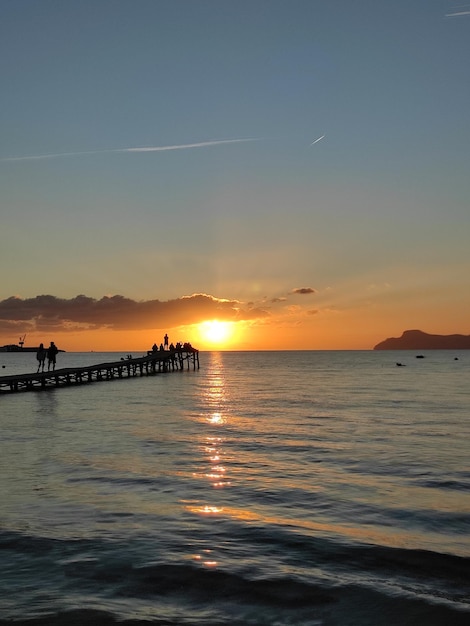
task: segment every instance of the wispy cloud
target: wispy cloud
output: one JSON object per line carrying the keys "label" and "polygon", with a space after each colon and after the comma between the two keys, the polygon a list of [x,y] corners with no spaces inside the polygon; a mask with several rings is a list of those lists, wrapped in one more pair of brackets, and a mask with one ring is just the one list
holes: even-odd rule
{"label": "wispy cloud", "polygon": [[238,139],[218,140],[194,143],[165,146],[146,147],[128,148],[119,150],[115,150],[115,152],[157,152],[175,150],[189,149],[209,147],[215,146],[223,144],[242,143],[246,142],[259,141],[259,138],[242,138]]}
{"label": "wispy cloud", "polygon": [[0,159],[3,162],[39,160],[96,155],[103,154],[132,153],[144,153],[159,152],[194,149],[200,148],[213,147],[226,144],[243,143],[255,141],[259,141],[259,138],[240,138],[238,139],[232,139],[216,140],[192,143],[160,146],[126,147],[128,148],[110,149],[91,151],[83,151],[21,156],[13,157],[7,157]]}
{"label": "wispy cloud", "polygon": [[321,135],[323,136],[319,137],[313,141],[310,145],[311,146],[315,145],[317,143],[323,139],[326,135]]}

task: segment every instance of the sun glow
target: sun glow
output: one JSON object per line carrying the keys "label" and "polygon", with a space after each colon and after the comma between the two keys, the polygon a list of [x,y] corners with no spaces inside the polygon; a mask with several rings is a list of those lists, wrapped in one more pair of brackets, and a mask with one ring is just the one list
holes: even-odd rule
{"label": "sun glow", "polygon": [[230,322],[214,320],[202,322],[199,326],[199,331],[203,340],[211,344],[222,345],[230,341],[234,331],[234,323]]}

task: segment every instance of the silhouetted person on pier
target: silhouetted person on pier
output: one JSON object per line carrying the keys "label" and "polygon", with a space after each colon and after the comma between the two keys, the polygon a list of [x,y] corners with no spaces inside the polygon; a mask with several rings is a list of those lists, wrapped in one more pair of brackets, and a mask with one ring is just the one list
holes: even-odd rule
{"label": "silhouetted person on pier", "polygon": [[52,365],[52,370],[55,370],[56,362],[56,358],[58,351],[58,349],[53,341],[52,340],[49,347],[47,350],[48,368],[49,372]]}
{"label": "silhouetted person on pier", "polygon": [[165,334],[164,339],[164,347],[167,348],[168,348],[168,344],[169,340],[168,334]]}
{"label": "silhouetted person on pier", "polygon": [[47,351],[44,347],[43,343],[40,343],[39,347],[36,354],[36,357],[38,361],[38,367],[37,372],[39,373],[40,369],[43,373],[44,372],[46,356],[47,356]]}

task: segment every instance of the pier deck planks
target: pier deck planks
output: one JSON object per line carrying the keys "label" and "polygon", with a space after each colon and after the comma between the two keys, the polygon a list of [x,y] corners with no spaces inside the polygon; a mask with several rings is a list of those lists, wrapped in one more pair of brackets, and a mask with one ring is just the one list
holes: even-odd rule
{"label": "pier deck planks", "polygon": [[184,370],[185,362],[188,370],[192,366],[194,370],[199,368],[199,352],[195,349],[172,352],[160,351],[147,356],[75,368],[65,368],[39,373],[29,373],[0,377],[0,394],[27,391],[40,391],[53,388],[117,379],[155,375],[159,373]]}

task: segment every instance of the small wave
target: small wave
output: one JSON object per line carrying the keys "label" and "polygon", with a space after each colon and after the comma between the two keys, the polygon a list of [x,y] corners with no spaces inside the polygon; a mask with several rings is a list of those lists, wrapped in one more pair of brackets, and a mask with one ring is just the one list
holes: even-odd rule
{"label": "small wave", "polygon": [[[0,613],[0,626],[84,626],[90,624],[101,626],[138,626],[151,623],[163,626],[203,624],[207,626],[295,624],[299,626],[355,624],[377,624],[377,616],[394,607],[389,620],[379,622],[384,626],[400,623],[415,623],[464,625],[470,609],[468,582],[470,575],[470,559],[431,552],[342,543],[329,539],[310,537],[280,529],[253,526],[236,529],[238,542],[256,545],[264,554],[278,555],[282,563],[268,571],[257,569],[251,562],[234,564],[230,568],[205,566],[189,561],[149,563],[145,561],[153,543],[140,542],[122,543],[103,540],[62,541],[9,532],[0,534],[0,547],[3,562],[16,556],[27,558],[27,570],[15,569],[23,603],[12,607],[14,622],[5,621],[6,613]],[[43,580],[42,590],[25,592],[33,580]],[[28,607],[33,607],[37,614],[27,614]],[[63,610],[78,606],[88,610]],[[415,615],[415,621],[410,621],[409,615]],[[141,615],[137,607],[145,607]],[[442,621],[433,621],[437,614]],[[312,573],[312,564],[318,575]]]}
{"label": "small wave", "polygon": [[433,488],[440,489],[446,489],[460,491],[470,491],[470,482],[466,482],[455,480],[428,480],[424,482],[418,481],[414,481],[420,486]]}
{"label": "small wave", "polygon": [[131,581],[126,577],[126,591],[138,594],[146,594],[150,592],[161,594],[180,594],[184,592],[186,599],[190,596],[195,596],[199,601],[212,599],[238,601],[254,604],[264,603],[269,605],[292,606],[315,606],[319,604],[331,602],[333,598],[315,585],[302,582],[289,577],[269,579],[250,579],[242,575],[223,571],[206,569],[190,565],[168,564],[161,564],[134,569]]}

